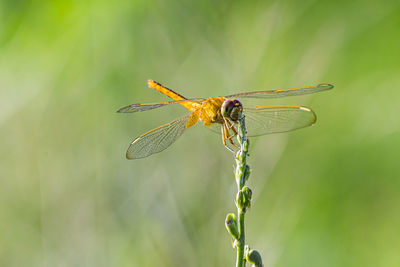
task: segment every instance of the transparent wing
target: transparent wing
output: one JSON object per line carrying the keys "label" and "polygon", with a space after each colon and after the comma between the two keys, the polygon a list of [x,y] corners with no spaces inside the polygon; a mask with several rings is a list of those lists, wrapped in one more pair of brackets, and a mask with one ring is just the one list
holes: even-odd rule
{"label": "transparent wing", "polygon": [[129,159],[137,159],[147,157],[153,154],[158,153],[164,150],[177,140],[182,134],[186,128],[186,125],[191,115],[192,114],[188,114],[171,122],[158,127],[137,137],[130,145],[126,153],[126,157]]}
{"label": "transparent wing", "polygon": [[[253,137],[267,134],[285,132],[313,125],[316,121],[316,115],[311,109],[301,106],[293,106],[281,105],[279,106],[265,106],[253,108],[244,108],[246,128],[249,136]],[[215,123],[206,128],[217,134],[221,134],[221,124]]]}
{"label": "transparent wing", "polygon": [[116,111],[119,113],[132,113],[136,112],[149,110],[165,106],[173,104],[177,104],[185,102],[190,102],[201,101],[205,99],[200,98],[198,99],[189,99],[176,101],[160,102],[154,103],[134,104],[124,107]]}
{"label": "transparent wing", "polygon": [[333,85],[327,84],[318,84],[320,85],[315,85],[300,87],[286,89],[276,90],[264,91],[250,92],[242,93],[226,96],[226,98],[277,98],[281,97],[301,95],[310,94],[317,92],[328,90],[333,88]]}
{"label": "transparent wing", "polygon": [[221,124],[217,123],[214,123],[208,126],[206,126],[206,128],[217,134],[221,135],[222,134],[221,129]]}
{"label": "transparent wing", "polygon": [[246,128],[249,136],[258,136],[267,134],[285,132],[313,125],[316,121],[316,115],[311,109],[300,106],[262,106],[264,107],[248,108],[244,108]]}

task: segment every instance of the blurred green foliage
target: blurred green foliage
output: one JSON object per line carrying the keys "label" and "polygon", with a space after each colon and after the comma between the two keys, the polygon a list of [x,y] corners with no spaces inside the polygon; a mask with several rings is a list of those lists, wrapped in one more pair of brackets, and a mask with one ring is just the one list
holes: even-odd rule
{"label": "blurred green foliage", "polygon": [[129,142],[138,135],[183,114],[184,107],[172,107],[136,114],[115,114],[118,108],[133,103],[166,100],[162,95],[146,87],[146,79],[154,79],[188,97],[224,95],[241,91],[275,89],[321,83],[333,83],[334,90],[314,95],[259,103],[264,105],[281,103],[300,104],[312,107],[319,117],[316,126],[285,134],[278,134],[252,139],[249,163],[253,171],[248,185],[253,189],[253,206],[247,216],[247,241],[262,254],[265,266],[400,266],[400,167],[398,162],[400,142],[399,104],[400,94],[400,5],[398,1],[359,0],[351,1],[163,1],[101,1],[46,1],[2,0],[0,4],[0,139],[2,151],[0,158],[0,266],[232,266],[236,256],[224,227],[225,214],[234,210],[235,182],[233,172],[234,157],[222,146],[220,138],[200,125],[190,129],[171,148],[143,160],[129,161],[124,158]]}

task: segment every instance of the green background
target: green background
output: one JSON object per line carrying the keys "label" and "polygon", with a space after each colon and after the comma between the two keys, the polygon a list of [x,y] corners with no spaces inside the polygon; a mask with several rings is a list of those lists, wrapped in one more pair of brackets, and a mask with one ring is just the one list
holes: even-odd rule
{"label": "green background", "polygon": [[220,138],[200,124],[190,129],[171,147],[163,152],[141,160],[129,161],[125,159],[126,148],[137,135],[184,114],[185,108],[178,106],[135,114],[116,114],[117,109],[132,103],[164,101],[166,97],[147,87],[146,79],[155,79],[187,97],[202,97],[231,94],[236,92],[275,89],[322,83],[335,84],[334,90],[313,95],[256,102],[260,105],[288,103],[310,106],[317,114],[318,120],[315,126],[289,133],[252,138],[249,163],[253,170],[248,184],[254,191],[253,207],[246,215],[246,242],[262,254],[265,266],[385,266],[400,266],[400,119],[400,5],[398,1],[363,0],[347,1],[103,1],[36,1],[10,0],[0,2],[0,215],[0,266],[234,266],[235,252],[224,226],[225,214],[234,211],[235,183],[233,173],[234,157],[222,146]]}

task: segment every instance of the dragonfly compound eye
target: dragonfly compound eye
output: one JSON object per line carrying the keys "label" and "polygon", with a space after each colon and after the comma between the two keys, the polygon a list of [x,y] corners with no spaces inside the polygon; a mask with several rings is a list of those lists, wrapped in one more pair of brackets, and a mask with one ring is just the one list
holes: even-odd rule
{"label": "dragonfly compound eye", "polygon": [[242,105],[240,101],[236,99],[230,100],[232,99],[229,99],[224,101],[221,107],[221,112],[222,116],[231,119],[232,121],[236,121],[239,119],[239,115],[242,111]]}

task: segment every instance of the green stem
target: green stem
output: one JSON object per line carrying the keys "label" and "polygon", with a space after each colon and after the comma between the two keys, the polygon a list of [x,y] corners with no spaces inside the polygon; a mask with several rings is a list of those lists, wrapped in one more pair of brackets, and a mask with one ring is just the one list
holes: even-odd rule
{"label": "green stem", "polygon": [[236,165],[235,176],[237,184],[238,192],[236,197],[237,215],[230,213],[226,216],[225,225],[228,232],[235,241],[234,242],[237,252],[236,267],[246,267],[246,262],[251,263],[253,267],[263,267],[261,256],[257,250],[251,250],[249,246],[245,244],[245,213],[250,208],[252,195],[252,190],[248,187],[245,184],[249,177],[250,173],[250,168],[246,163],[248,152],[249,142],[246,131],[244,117],[240,113],[238,127],[238,140],[240,144],[240,148],[236,155]]}
{"label": "green stem", "polygon": [[[246,165],[246,161],[248,150],[249,143],[247,138],[245,124],[244,116],[241,116],[239,120],[238,133],[238,137],[240,144],[240,149],[236,155],[236,161],[237,165],[235,174],[239,193],[242,190],[248,177],[249,173],[248,167]],[[238,223],[238,228],[239,236],[237,242],[237,254],[236,267],[244,267],[245,265],[244,251],[245,243],[245,224],[244,224],[246,208],[239,204],[239,198],[237,199]]]}
{"label": "green stem", "polygon": [[238,223],[239,233],[239,237],[237,245],[237,254],[236,267],[244,267],[245,265],[244,257],[245,237],[244,223],[245,213],[238,208],[239,219]]}

